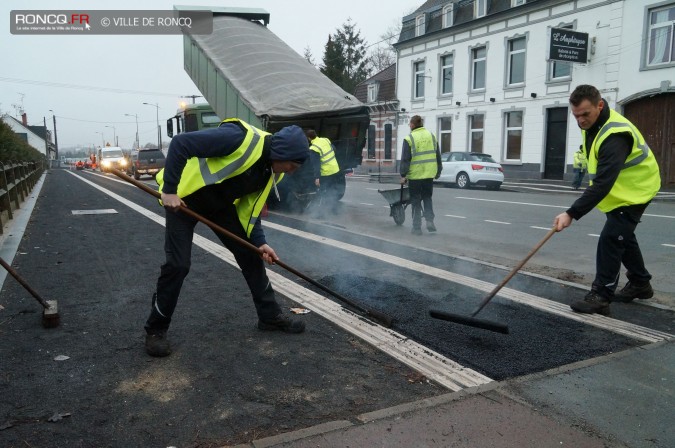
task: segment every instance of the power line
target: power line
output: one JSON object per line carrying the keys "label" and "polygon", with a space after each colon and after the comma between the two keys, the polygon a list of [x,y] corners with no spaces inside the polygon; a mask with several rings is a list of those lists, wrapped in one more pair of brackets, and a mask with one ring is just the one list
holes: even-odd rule
{"label": "power line", "polygon": [[0,77],[0,82],[36,85],[50,87],[55,87],[104,92],[128,94],[173,97],[177,97],[181,95],[174,93],[151,92],[135,90],[111,88],[62,83],[44,81],[20,79],[16,78]]}

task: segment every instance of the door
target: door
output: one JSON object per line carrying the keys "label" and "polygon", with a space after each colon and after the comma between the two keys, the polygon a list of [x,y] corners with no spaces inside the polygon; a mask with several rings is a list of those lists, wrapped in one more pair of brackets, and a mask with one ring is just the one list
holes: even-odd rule
{"label": "door", "polygon": [[568,107],[552,108],[547,109],[545,157],[543,179],[553,179],[562,180],[565,171],[566,149],[567,140],[566,136],[568,113]]}

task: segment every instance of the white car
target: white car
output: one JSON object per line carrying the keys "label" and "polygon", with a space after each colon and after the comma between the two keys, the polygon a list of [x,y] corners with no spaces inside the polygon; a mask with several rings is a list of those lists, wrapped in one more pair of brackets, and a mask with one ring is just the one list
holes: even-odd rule
{"label": "white car", "polygon": [[468,188],[473,185],[485,185],[488,189],[495,190],[499,190],[504,179],[503,167],[493,159],[490,155],[482,153],[458,152],[449,152],[441,155],[443,168],[441,175],[435,182],[442,184],[455,183],[461,189]]}

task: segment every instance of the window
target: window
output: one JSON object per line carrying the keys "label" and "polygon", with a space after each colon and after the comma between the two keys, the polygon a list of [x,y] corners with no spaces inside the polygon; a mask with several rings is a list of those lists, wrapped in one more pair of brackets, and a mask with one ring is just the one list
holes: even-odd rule
{"label": "window", "polygon": [[367,99],[367,103],[372,103],[377,101],[378,89],[378,83],[368,84]]}
{"label": "window", "polygon": [[511,4],[512,6],[513,7],[525,4],[526,2],[526,0],[512,0]]}
{"label": "window", "polygon": [[391,160],[392,158],[392,132],[393,128],[392,124],[389,123],[384,125],[384,159]]}
{"label": "window", "polygon": [[[549,81],[566,81],[571,79],[572,63],[568,62],[559,61],[551,60],[549,67]],[[573,29],[572,25],[561,26],[560,28]]]}
{"label": "window", "polygon": [[422,98],[424,97],[425,63],[424,61],[414,63],[414,93],[413,97],[417,99],[418,98]]}
{"label": "window", "polygon": [[425,15],[423,14],[421,15],[416,17],[415,37],[416,36],[420,36],[424,34],[425,30]]}
{"label": "window", "polygon": [[474,16],[475,18],[479,18],[485,16],[486,12],[486,6],[487,0],[474,0]]}
{"label": "window", "polygon": [[471,85],[471,90],[480,90],[485,89],[486,75],[486,46],[471,49],[472,68]]}
{"label": "window", "polygon": [[649,30],[647,60],[647,65],[652,66],[671,63],[675,62],[675,5],[668,7],[652,10],[649,15]]}
{"label": "window", "polygon": [[453,24],[453,8],[454,4],[451,3],[451,4],[444,6],[442,11],[443,23],[443,28],[451,27]]}
{"label": "window", "polygon": [[470,124],[469,130],[470,134],[469,136],[470,138],[470,152],[483,152],[484,123],[484,114],[477,114],[469,116]]}
{"label": "window", "polygon": [[448,117],[439,117],[439,139],[440,149],[441,153],[451,152],[451,141],[452,121],[452,117],[450,116]]}
{"label": "window", "polygon": [[507,82],[507,85],[511,86],[514,85],[520,85],[524,84],[525,78],[526,41],[525,37],[508,40]]}
{"label": "window", "polygon": [[522,138],[522,127],[523,111],[517,111],[515,112],[509,112],[505,113],[505,134],[504,139],[506,148],[505,149],[506,159],[513,160],[518,160],[521,158]]}
{"label": "window", "polygon": [[368,129],[367,143],[368,147],[368,159],[375,159],[376,157],[375,144],[376,146],[376,128],[374,125],[370,125]]}
{"label": "window", "polygon": [[453,90],[453,64],[454,59],[452,54],[441,57],[441,94],[443,95],[452,94]]}

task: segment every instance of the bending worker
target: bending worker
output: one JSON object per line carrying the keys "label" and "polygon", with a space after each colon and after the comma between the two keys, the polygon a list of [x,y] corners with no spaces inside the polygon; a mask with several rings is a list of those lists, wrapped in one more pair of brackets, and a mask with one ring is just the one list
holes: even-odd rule
{"label": "bending worker", "polygon": [[[596,274],[589,293],[581,300],[571,304],[572,310],[582,313],[609,315],[611,301],[631,302],[634,298],[647,299],[652,298],[651,276],[645,267],[642,255],[634,232],[647,206],[659,190],[661,184],[658,165],[653,154],[639,130],[627,119],[609,107],[596,88],[589,85],[580,85],[572,93],[569,100],[572,112],[581,130],[584,149],[588,155],[589,186],[567,211],[555,217],[554,224],[558,232],[571,225],[573,219],[579,219],[595,207],[606,214],[606,221],[599,238],[596,255]],[[626,267],[628,282],[621,291],[615,294],[622,264]]]}
{"label": "bending worker", "polygon": [[166,336],[183,282],[190,269],[192,242],[196,219],[178,211],[182,204],[262,250],[262,256],[217,232],[219,239],[233,254],[250,289],[258,317],[258,328],[262,330],[277,330],[290,333],[301,333],[305,327],[303,322],[291,319],[282,313],[265,270],[264,262],[272,264],[279,259],[273,249],[267,244],[259,216],[269,194],[284,174],[294,172],[309,156],[308,143],[304,133],[298,126],[289,126],[272,135],[237,119],[227,119],[217,128],[179,134],[171,140],[164,169],[156,175],[162,202],[166,210],[165,254],[166,260],[161,269],[152,303],[150,315],[145,325],[147,353],[153,356],[167,356],[172,352]]}
{"label": "bending worker", "polygon": [[[337,195],[338,182],[341,175],[339,165],[336,159],[335,148],[329,139],[324,137],[318,137],[314,129],[309,129],[305,132],[310,145],[310,161],[312,165],[315,181],[315,186],[319,189],[322,208],[330,208],[333,213],[337,213],[338,200]],[[322,214],[321,209],[318,213]]]}
{"label": "bending worker", "polygon": [[409,125],[411,132],[404,140],[402,147],[402,152],[400,169],[401,183],[409,182],[410,201],[412,208],[413,222],[412,234],[421,235],[421,222],[423,214],[426,222],[426,227],[429,232],[435,232],[434,215],[432,200],[434,178],[438,179],[442,170],[442,162],[436,138],[432,133],[423,127],[422,119],[418,114],[411,118]]}

